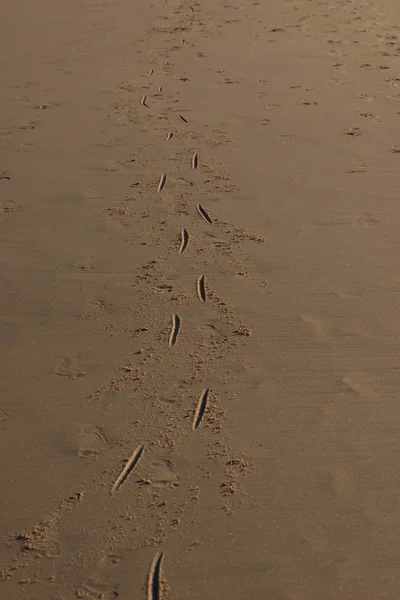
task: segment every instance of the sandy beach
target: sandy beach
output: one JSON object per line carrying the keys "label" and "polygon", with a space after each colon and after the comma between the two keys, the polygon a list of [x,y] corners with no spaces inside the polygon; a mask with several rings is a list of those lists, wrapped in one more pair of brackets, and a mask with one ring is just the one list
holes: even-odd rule
{"label": "sandy beach", "polygon": [[193,1],[163,0],[145,3],[134,0],[16,0],[5,5],[0,25],[0,227],[1,231],[0,598],[6,600],[205,600],[398,600],[400,593],[400,530],[398,450],[400,413],[399,225],[400,155],[400,4],[394,0]]}

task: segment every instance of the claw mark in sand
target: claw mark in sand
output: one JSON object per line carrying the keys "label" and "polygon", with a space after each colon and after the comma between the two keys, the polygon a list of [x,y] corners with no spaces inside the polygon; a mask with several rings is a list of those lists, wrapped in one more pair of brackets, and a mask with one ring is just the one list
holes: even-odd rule
{"label": "claw mark in sand", "polygon": [[159,86],[158,91],[160,93],[164,92],[163,91],[163,86]]}
{"label": "claw mark in sand", "polygon": [[185,250],[188,244],[189,240],[189,235],[188,231],[184,228],[183,227],[181,234],[181,242],[179,250],[179,254],[182,254]]}
{"label": "claw mark in sand", "polygon": [[162,596],[162,563],[164,554],[161,550],[161,552],[157,553],[152,561],[148,577],[147,596],[147,600],[161,600]]}
{"label": "claw mark in sand", "polygon": [[180,329],[181,321],[180,317],[176,314],[172,314],[172,327],[169,339],[169,347],[172,348],[176,343],[179,333]]}
{"label": "claw mark in sand", "polygon": [[206,211],[200,204],[197,205],[197,210],[204,220],[210,224],[212,224],[212,220],[211,218]]}
{"label": "claw mark in sand", "polygon": [[166,174],[163,174],[160,179],[157,190],[159,192],[161,192],[165,185],[167,177]]}
{"label": "claw mark in sand", "polygon": [[129,459],[115,482],[112,488],[111,495],[118,491],[121,486],[123,485],[134,469],[137,465],[142,456],[143,452],[144,452],[145,444],[141,444],[143,445],[138,446]]}
{"label": "claw mark in sand", "polygon": [[199,298],[201,302],[206,302],[207,298],[206,289],[206,280],[205,275],[203,275],[198,278],[197,283],[197,291]]}
{"label": "claw mark in sand", "polygon": [[150,76],[154,73],[154,69],[152,67],[148,73],[148,76]]}
{"label": "claw mark in sand", "polygon": [[209,388],[205,388],[202,392],[199,399],[194,415],[192,426],[193,431],[197,429],[201,423],[206,409],[208,400],[209,392]]}
{"label": "claw mark in sand", "polygon": [[192,169],[195,170],[198,168],[199,161],[199,157],[198,153],[195,153],[192,158]]}
{"label": "claw mark in sand", "polygon": [[185,123],[188,123],[188,121],[183,115],[179,114],[178,113],[178,118]]}
{"label": "claw mark in sand", "polygon": [[141,102],[140,102],[142,106],[147,107],[148,107],[147,102],[146,104],[147,97],[148,96],[144,95],[141,100]]}
{"label": "claw mark in sand", "polygon": [[171,132],[169,134],[168,132],[166,139],[167,141],[171,140],[174,134]]}

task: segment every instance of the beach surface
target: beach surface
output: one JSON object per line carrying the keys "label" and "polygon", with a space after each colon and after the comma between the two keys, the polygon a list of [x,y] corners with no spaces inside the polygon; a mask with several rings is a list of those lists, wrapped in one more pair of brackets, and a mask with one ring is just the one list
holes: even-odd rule
{"label": "beach surface", "polygon": [[398,600],[400,585],[399,434],[400,424],[400,127],[400,4],[392,0],[193,1],[83,0],[16,0],[4,4],[0,28],[0,246],[1,250],[0,559],[0,597],[9,600],[147,600]]}

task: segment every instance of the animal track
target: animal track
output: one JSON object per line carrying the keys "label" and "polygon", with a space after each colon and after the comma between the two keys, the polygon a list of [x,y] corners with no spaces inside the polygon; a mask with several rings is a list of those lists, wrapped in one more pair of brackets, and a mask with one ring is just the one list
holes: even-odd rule
{"label": "animal track", "polygon": [[120,488],[126,481],[131,474],[134,469],[137,465],[143,454],[145,446],[145,444],[141,444],[143,445],[138,446],[127,462],[125,466],[116,480],[112,488],[111,494],[113,494],[119,490]]}
{"label": "animal track", "polygon": [[198,153],[195,153],[192,158],[192,169],[195,170],[198,168],[199,161],[199,157]]}
{"label": "animal track", "polygon": [[206,302],[207,298],[206,289],[206,282],[205,275],[203,275],[198,278],[197,283],[197,291],[199,298],[201,302]]}
{"label": "animal track", "polygon": [[161,552],[156,554],[152,562],[149,573],[148,579],[147,600],[162,600],[162,565],[164,554],[161,550]]}
{"label": "animal track", "polygon": [[157,191],[160,192],[162,191],[166,183],[167,176],[166,175],[166,174],[163,174],[160,179],[159,182],[158,186]]}
{"label": "animal track", "polygon": [[166,140],[167,141],[171,140],[174,134],[171,132],[170,131],[167,135]]}
{"label": "animal track", "polygon": [[142,106],[147,107],[148,107],[147,102],[146,104],[147,97],[148,96],[144,95],[141,100],[141,102],[140,102]]}
{"label": "animal track", "polygon": [[187,123],[188,123],[188,121],[183,115],[179,114],[178,113],[178,117],[182,122]]}
{"label": "animal track", "polygon": [[197,429],[201,423],[207,406],[209,393],[209,388],[205,388],[202,392],[198,401],[194,415],[192,426],[193,431]]}
{"label": "animal track", "polygon": [[197,206],[197,210],[204,220],[210,224],[212,224],[212,220],[208,213],[207,212],[202,206],[203,205],[199,204]]}
{"label": "animal track", "polygon": [[179,254],[181,254],[186,250],[189,240],[189,235],[188,231],[184,228],[183,227],[181,234],[181,242],[179,250]]}
{"label": "animal track", "polygon": [[172,326],[170,335],[169,340],[169,347],[171,348],[175,345],[180,331],[181,321],[180,317],[176,314],[172,314]]}

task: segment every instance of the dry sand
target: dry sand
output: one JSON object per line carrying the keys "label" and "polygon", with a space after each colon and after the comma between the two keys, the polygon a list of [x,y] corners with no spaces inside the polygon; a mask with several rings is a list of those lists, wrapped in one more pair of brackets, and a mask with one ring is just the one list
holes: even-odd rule
{"label": "dry sand", "polygon": [[400,592],[399,430],[400,412],[399,228],[400,108],[400,8],[398,0],[211,1],[66,0],[4,1],[0,28],[1,318],[2,368],[0,430],[2,600],[139,599],[396,600]]}

